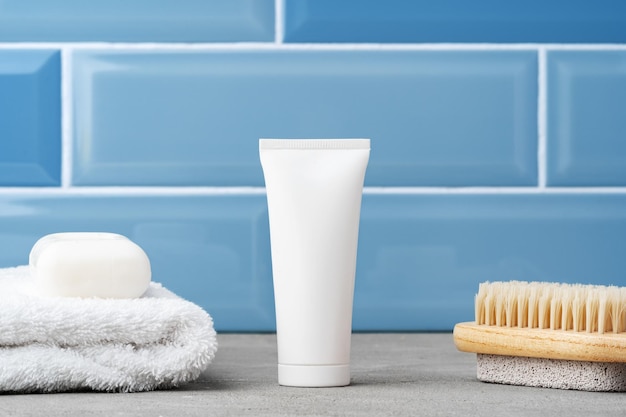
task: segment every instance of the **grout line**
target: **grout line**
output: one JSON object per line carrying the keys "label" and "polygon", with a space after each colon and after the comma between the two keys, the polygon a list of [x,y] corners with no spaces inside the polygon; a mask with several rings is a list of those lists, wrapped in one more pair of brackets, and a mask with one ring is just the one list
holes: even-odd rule
{"label": "grout line", "polygon": [[538,171],[538,187],[545,190],[547,183],[547,53],[546,49],[541,48],[538,52],[538,105],[537,109],[538,113],[537,119],[538,127],[538,153],[537,157]]}
{"label": "grout line", "polygon": [[531,194],[626,194],[626,187],[547,187],[543,188],[535,187],[364,187],[364,194],[404,195],[453,194]]}
{"label": "grout line", "polygon": [[265,194],[265,187],[229,187],[163,186],[104,186],[100,187],[96,186],[73,186],[68,188],[58,187],[0,187],[0,195],[31,195],[35,196],[48,195],[69,195],[74,196],[79,195],[116,196],[175,196],[216,195],[220,196],[227,195],[240,195]]}
{"label": "grout line", "polygon": [[71,185],[72,171],[72,157],[73,153],[72,149],[73,119],[72,96],[72,51],[66,47],[61,50],[61,124],[62,128],[61,145],[62,152],[61,157],[61,188],[69,188]]}
{"label": "grout line", "polygon": [[284,38],[284,17],[285,5],[284,0],[275,0],[275,44],[279,45],[283,44]]}
{"label": "grout line", "polygon": [[[44,195],[59,196],[169,196],[214,196],[237,195],[265,195],[265,187],[243,186],[226,187],[212,186],[152,186],[73,186],[71,187],[0,187],[0,196],[24,195],[36,197]],[[363,194],[372,195],[485,195],[556,194],[611,194],[626,195],[626,187],[548,187],[544,188],[534,187],[372,187],[366,186],[363,190]]]}
{"label": "grout line", "polygon": [[[626,50],[626,44],[542,44],[532,43],[522,44],[466,43],[409,43],[403,44],[385,43],[381,44],[373,43],[283,43],[277,39],[273,42],[244,42],[222,43],[134,43],[112,42],[28,42],[0,43],[0,49],[63,49],[70,48],[75,50],[87,49],[133,50],[142,51],[161,50],[184,51],[243,50],[251,49],[264,50],[378,50],[403,51],[474,50],[495,50],[499,51],[520,50],[583,50],[587,51],[602,50]],[[280,25],[274,31],[284,31],[284,25]],[[276,15],[285,11],[276,10]]]}

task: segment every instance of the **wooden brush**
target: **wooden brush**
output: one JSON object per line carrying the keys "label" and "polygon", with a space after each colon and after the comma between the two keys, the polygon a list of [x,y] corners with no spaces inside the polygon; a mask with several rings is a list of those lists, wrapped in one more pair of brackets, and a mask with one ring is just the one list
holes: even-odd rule
{"label": "wooden brush", "polygon": [[459,323],[454,327],[454,343],[460,351],[477,353],[477,376],[479,380],[496,383],[591,391],[626,391],[626,288],[606,286],[511,281],[480,284],[475,300],[475,322]]}

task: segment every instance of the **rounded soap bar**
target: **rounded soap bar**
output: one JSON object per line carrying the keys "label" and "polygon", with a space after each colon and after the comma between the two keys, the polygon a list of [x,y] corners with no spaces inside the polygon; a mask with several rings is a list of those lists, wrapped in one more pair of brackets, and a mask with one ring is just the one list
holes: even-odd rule
{"label": "rounded soap bar", "polygon": [[148,288],[151,278],[150,262],[144,251],[136,244],[124,236],[112,233],[79,232],[77,233],[58,233],[45,236],[37,241],[30,252],[29,263],[38,293],[45,296],[119,298],[139,298]]}

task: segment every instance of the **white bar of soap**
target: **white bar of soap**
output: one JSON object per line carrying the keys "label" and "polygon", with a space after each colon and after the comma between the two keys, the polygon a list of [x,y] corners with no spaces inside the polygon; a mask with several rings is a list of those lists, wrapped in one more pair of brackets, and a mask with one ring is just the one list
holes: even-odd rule
{"label": "white bar of soap", "polygon": [[151,280],[150,261],[142,248],[124,236],[112,233],[77,232],[79,233],[58,233],[45,236],[37,241],[30,252],[29,265],[39,294],[45,296],[70,297],[131,298],[140,297],[147,289]]}

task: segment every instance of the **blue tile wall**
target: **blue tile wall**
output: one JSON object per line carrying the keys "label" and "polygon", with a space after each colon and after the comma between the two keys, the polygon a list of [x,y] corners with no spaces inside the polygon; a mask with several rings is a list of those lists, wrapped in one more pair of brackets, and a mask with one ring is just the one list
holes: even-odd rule
{"label": "blue tile wall", "polygon": [[4,249],[0,254],[0,267],[28,264],[28,256],[30,249],[39,237],[51,233],[67,231],[110,231],[128,236],[145,250],[150,259],[154,281],[163,283],[166,287],[205,308],[214,317],[217,328],[221,330],[271,330],[274,325],[271,274],[269,259],[267,208],[264,196],[179,196],[174,198],[167,196],[59,196],[50,194],[35,196],[0,196],[0,246]]}
{"label": "blue tile wall", "polygon": [[342,0],[285,0],[285,33],[284,38],[286,42],[390,42],[394,43],[415,42],[510,42],[539,42],[572,43],[591,42],[620,43],[626,41],[626,3],[620,0],[576,1],[552,1],[532,0],[509,2],[494,0],[440,0],[436,1],[422,0]]}
{"label": "blue tile wall", "polygon": [[48,42],[52,41],[75,42],[98,41],[121,42],[216,42],[269,41],[274,39],[274,0],[185,0],[176,2],[143,0],[123,1],[94,1],[56,0],[52,2],[45,0],[5,0],[0,5],[0,42]]}
{"label": "blue tile wall", "polygon": [[43,186],[60,185],[61,153],[61,109],[60,52],[52,50],[0,50],[0,185]]}
{"label": "blue tile wall", "polygon": [[549,165],[548,180],[550,185],[573,186],[626,186],[626,51],[553,51],[548,54],[548,149]]}
{"label": "blue tile wall", "polygon": [[264,185],[258,154],[259,137],[365,137],[373,140],[362,210],[354,310],[354,331],[450,330],[456,322],[472,319],[473,295],[481,281],[518,279],[626,285],[626,167],[626,17],[624,2],[527,1],[514,4],[491,1],[465,2],[446,0],[439,2],[284,0],[84,2],[7,1],[0,3],[0,267],[26,264],[31,246],[44,234],[65,231],[109,231],[125,234],[147,250],[155,279],[212,314],[219,331],[273,331],[275,327],[269,233]]}
{"label": "blue tile wall", "polygon": [[[258,51],[171,53],[127,53],[82,51],[74,56],[75,126],[74,184],[81,185],[264,185],[256,145],[259,137],[368,137],[378,144],[368,169],[366,185],[424,186],[536,185],[537,52],[528,51],[289,51]],[[148,137],[151,146],[143,146]]]}
{"label": "blue tile wall", "polygon": [[[473,310],[473,295],[479,283],[486,280],[549,280],[626,286],[626,259],[623,255],[623,238],[626,234],[626,195],[393,195],[365,194],[363,201],[355,293],[354,330],[449,330],[457,321],[470,318]],[[30,249],[39,236],[60,231],[111,231],[124,234],[142,246],[150,258],[153,269],[153,278],[187,299],[196,302],[212,314],[219,331],[272,331],[275,327],[267,213],[265,195],[177,196],[47,195],[36,196],[0,196],[0,244],[4,249],[0,254],[0,267],[27,264]]]}
{"label": "blue tile wall", "polygon": [[479,282],[503,280],[533,280],[626,286],[626,261],[622,248],[626,231],[626,195],[563,195],[533,194],[487,195],[478,193],[471,195],[365,195],[363,200],[355,296],[354,326],[358,329],[412,330],[450,330],[458,320],[473,318],[473,298]]}

